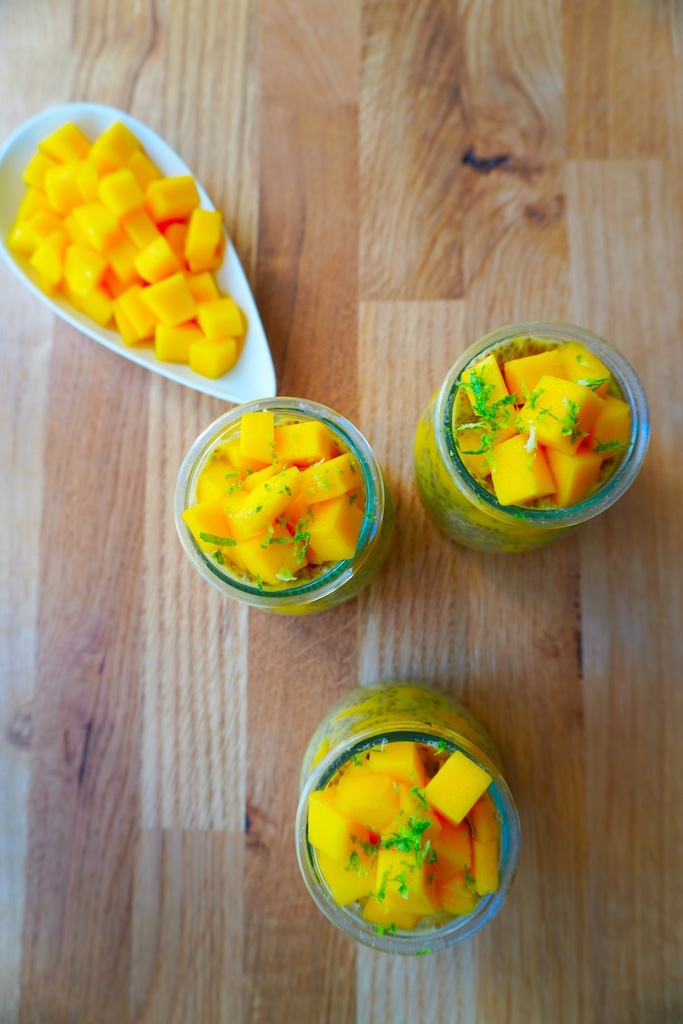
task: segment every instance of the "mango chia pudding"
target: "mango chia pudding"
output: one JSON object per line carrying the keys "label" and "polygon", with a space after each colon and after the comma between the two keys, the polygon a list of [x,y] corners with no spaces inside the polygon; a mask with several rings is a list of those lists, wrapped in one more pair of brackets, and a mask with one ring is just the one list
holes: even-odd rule
{"label": "mango chia pudding", "polygon": [[199,572],[225,594],[252,605],[284,613],[299,614],[322,610],[347,600],[369,583],[388,553],[393,520],[393,502],[381,470],[367,441],[348,421],[324,406],[301,399],[280,398],[241,405],[216,421],[195,442],[181,465],[175,496],[176,524],[182,545]]}
{"label": "mango chia pudding", "polygon": [[329,713],[312,738],[302,768],[302,790],[296,824],[298,858],[304,881],[323,914],[353,938],[387,952],[420,954],[443,948],[477,931],[500,909],[514,878],[519,850],[519,823],[512,798],[502,777],[499,755],[480,723],[450,697],[414,683],[394,682],[353,690]]}
{"label": "mango chia pudding", "polygon": [[528,322],[501,327],[470,347],[452,369],[425,411],[416,430],[414,455],[417,490],[427,511],[447,536],[468,546],[484,550],[520,551],[557,540],[614,503],[632,483],[644,459],[649,433],[648,409],[642,385],[628,361],[605,341],[576,326],[546,322]]}

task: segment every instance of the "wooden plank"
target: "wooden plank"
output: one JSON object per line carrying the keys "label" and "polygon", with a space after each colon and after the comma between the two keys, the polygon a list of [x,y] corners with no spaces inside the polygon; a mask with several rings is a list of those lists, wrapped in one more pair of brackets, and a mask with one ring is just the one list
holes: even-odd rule
{"label": "wooden plank", "polygon": [[477,1024],[476,1007],[471,997],[473,985],[476,981],[474,951],[472,943],[465,943],[462,947],[416,959],[394,957],[366,950],[359,950],[358,997],[358,1024],[383,1024],[388,1020],[395,1022],[427,1021],[434,1024]]}
{"label": "wooden plank", "polygon": [[241,961],[242,902],[241,897],[243,833],[144,829],[140,834],[135,879],[131,1019],[141,1024],[184,1024],[189,1021],[210,1021],[214,1024],[237,1024],[242,1020]]}
{"label": "wooden plank", "polygon": [[666,157],[679,160],[683,155],[683,25],[679,4],[674,0],[653,4],[614,0],[595,4],[588,0],[565,0],[564,45],[566,75],[567,155],[572,158]]}
{"label": "wooden plank", "polygon": [[462,55],[456,7],[445,0],[430,0],[417,4],[376,3],[363,5],[363,47],[360,119],[360,180],[361,186],[360,291],[364,300],[420,299],[429,300],[454,298],[462,294],[461,241],[462,208],[459,181],[463,126],[459,100],[459,73]]}
{"label": "wooden plank", "polygon": [[[137,766],[137,688],[141,599],[137,570],[143,553],[138,509],[144,488],[144,443],[147,409],[144,373],[59,323],[56,329],[46,406],[49,411],[49,432],[46,439],[40,554],[41,558],[29,840],[24,928],[21,1021],[40,1021],[49,1005],[53,1019],[120,1021],[127,1011]],[[102,991],[110,994],[103,1006]]]}
{"label": "wooden plank", "polygon": [[[683,786],[679,741],[683,720],[680,680],[683,590],[679,568],[683,561],[683,526],[677,510],[683,498],[683,482],[675,461],[683,425],[679,392],[683,363],[679,341],[683,312],[678,284],[683,257],[680,176],[676,167],[656,160],[568,165],[570,253],[577,317],[614,342],[635,365],[649,397],[653,427],[651,447],[640,477],[619,505],[591,524],[581,535],[582,619],[587,745],[589,848],[592,959],[595,966],[595,1019],[627,1019],[634,1022],[675,1021],[683,1014],[683,906],[680,879],[683,822],[680,814]],[[632,225],[638,225],[638,246],[632,244]]]}

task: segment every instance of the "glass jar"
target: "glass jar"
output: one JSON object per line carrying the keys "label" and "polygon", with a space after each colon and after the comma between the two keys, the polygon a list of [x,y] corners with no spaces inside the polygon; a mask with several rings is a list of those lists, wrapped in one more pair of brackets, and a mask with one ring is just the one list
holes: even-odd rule
{"label": "glass jar", "polygon": [[[488,733],[470,712],[452,698],[417,681],[392,680],[352,690],[330,710],[316,730],[304,755],[300,777],[300,793],[295,830],[297,858],[304,881],[317,906],[329,920],[353,939],[382,952],[415,955],[437,951],[471,936],[495,916],[501,908],[513,883],[519,859],[520,843],[519,819],[512,796],[503,777],[500,756]],[[427,920],[413,930],[380,933],[349,906],[343,907],[336,903],[317,865],[316,852],[307,838],[308,802],[311,793],[324,788],[345,763],[384,741],[407,741],[435,746],[450,753],[460,750],[490,774],[493,780],[487,791],[494,803],[500,821],[499,886],[496,892],[480,898],[473,912],[465,916]]]}
{"label": "glass jar", "polygon": [[[649,437],[648,407],[641,382],[624,356],[601,338],[578,326],[556,322],[528,321],[504,326],[488,334],[470,346],[453,366],[425,410],[417,426],[414,449],[414,467],[418,494],[428,513],[448,537],[474,549],[515,552],[538,547],[566,536],[584,522],[606,510],[623,495],[636,477],[646,453]],[[478,483],[464,466],[454,441],[453,428],[453,409],[462,373],[489,353],[527,337],[559,342],[579,341],[605,363],[612,373],[617,390],[631,408],[632,427],[629,445],[611,476],[589,497],[566,508],[527,508],[520,506],[501,506],[492,493]]]}
{"label": "glass jar", "polygon": [[[175,523],[182,546],[198,572],[225,595],[252,606],[284,614],[298,615],[325,610],[353,597],[372,580],[387,556],[394,519],[393,503],[390,490],[372,450],[365,438],[349,421],[325,406],[305,399],[281,397],[276,399],[259,400],[235,407],[213,422],[195,441],[187,453],[180,467],[174,498]],[[277,588],[264,585],[262,589],[226,565],[220,565],[196,544],[182,517],[183,511],[195,503],[199,475],[217,446],[239,437],[241,414],[262,410],[273,411],[276,425],[287,422],[313,420],[321,421],[342,449],[353,455],[361,469],[365,498],[365,510],[356,552],[353,558],[335,563],[312,578],[296,584],[284,583]]]}

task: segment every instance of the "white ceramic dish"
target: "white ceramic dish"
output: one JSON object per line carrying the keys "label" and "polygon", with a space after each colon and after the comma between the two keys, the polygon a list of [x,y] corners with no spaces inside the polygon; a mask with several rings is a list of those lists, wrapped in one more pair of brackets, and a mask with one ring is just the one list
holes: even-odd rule
{"label": "white ceramic dish", "polygon": [[[248,329],[243,350],[234,369],[216,381],[201,377],[185,365],[159,362],[149,347],[127,346],[115,331],[100,327],[59,297],[47,297],[40,289],[28,260],[7,250],[6,240],[26,189],[21,177],[40,140],[65,122],[72,121],[92,140],[116,120],[121,121],[133,132],[150,158],[166,177],[193,173],[171,148],[153,131],[129,115],[114,108],[90,103],[73,103],[49,109],[21,125],[0,149],[0,252],[10,267],[37,298],[68,323],[103,345],[138,364],[163,376],[209,395],[231,402],[238,403],[276,396],[276,378],[269,348],[253,296],[235,249],[228,239],[224,260],[216,275],[219,288],[233,298],[246,314]],[[202,186],[197,182],[202,207],[211,210],[215,208]]]}

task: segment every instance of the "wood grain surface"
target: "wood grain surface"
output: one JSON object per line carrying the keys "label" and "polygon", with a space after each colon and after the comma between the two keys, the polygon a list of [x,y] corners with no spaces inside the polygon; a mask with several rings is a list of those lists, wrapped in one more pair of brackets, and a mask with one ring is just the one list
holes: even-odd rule
{"label": "wood grain surface", "polygon": [[[130,364],[56,321],[0,266],[3,320],[0,360],[0,1024],[481,1024],[679,1024],[683,1019],[683,478],[679,464],[683,368],[683,7],[678,0],[197,0],[3,0],[0,11],[0,138],[50,104],[80,99],[111,103],[144,120],[178,150],[222,210],[260,306],[282,393],[322,400],[357,423],[375,448],[397,500],[397,529],[390,559],[371,589],[339,609],[294,621],[245,610],[216,594],[192,569],[175,536],[170,500],[178,467],[191,441],[224,407]],[[310,733],[336,698],[357,684],[390,677],[428,679],[454,694],[480,716],[499,746],[522,819],[523,851],[516,885],[500,917],[468,943],[431,957],[395,960],[356,946],[323,920],[298,877],[293,842],[299,764]],[[416,418],[458,354],[488,328],[526,317],[574,320],[614,341],[639,370],[651,404],[652,442],[642,473],[618,506],[554,548],[521,556],[483,556],[448,543],[427,521],[412,485],[411,450]]]}

